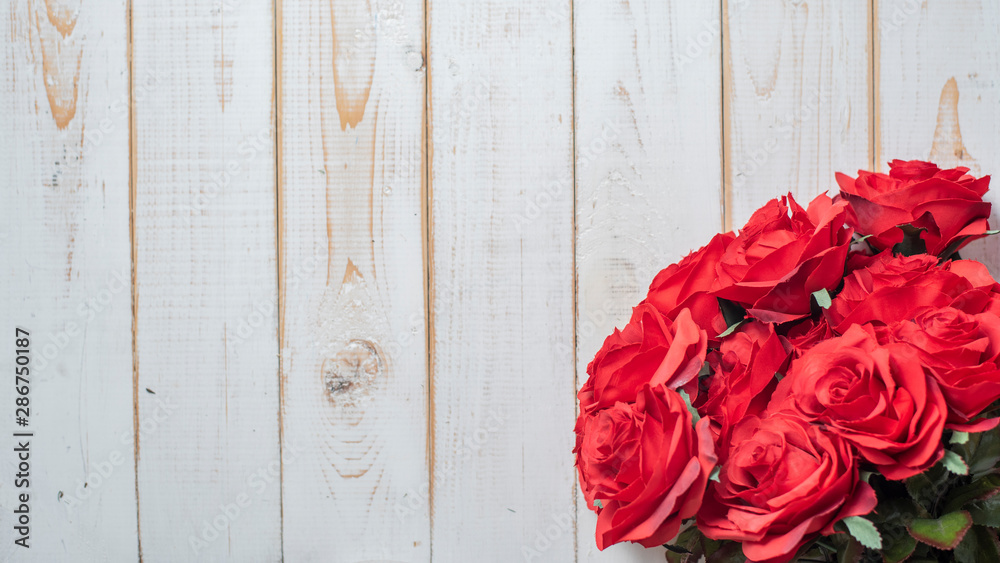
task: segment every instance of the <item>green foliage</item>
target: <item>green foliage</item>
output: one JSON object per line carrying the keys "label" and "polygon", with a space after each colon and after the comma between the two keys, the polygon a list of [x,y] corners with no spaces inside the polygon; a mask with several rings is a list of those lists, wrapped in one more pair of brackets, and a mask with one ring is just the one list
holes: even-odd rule
{"label": "green foliage", "polygon": [[981,526],[973,526],[954,550],[955,561],[959,563],[981,563],[991,561],[1000,561],[1000,545],[996,532]]}
{"label": "green foliage", "polygon": [[919,541],[939,549],[948,550],[954,549],[962,540],[966,533],[972,526],[972,518],[967,511],[957,511],[932,519],[913,519],[908,526],[911,535]]}
{"label": "green foliage", "polygon": [[717,298],[721,312],[728,328],[725,332],[719,335],[720,338],[728,335],[735,331],[738,326],[744,322],[746,318],[746,310],[734,302],[721,298]]}
{"label": "green foliage", "polygon": [[[927,229],[923,228],[917,228],[910,224],[898,225],[899,229],[903,231],[903,239],[893,247],[893,253],[898,255],[911,256],[918,254],[924,254],[927,252],[926,243],[922,238],[921,233]],[[949,257],[950,253],[944,255]]]}
{"label": "green foliage", "polygon": [[666,544],[666,561],[670,563],[696,563],[700,561],[707,563],[742,563],[746,560],[739,543],[731,541],[718,541],[712,540],[703,535],[693,524],[679,535],[671,544]]}
{"label": "green foliage", "polygon": [[994,496],[989,498],[970,502],[966,507],[972,518],[974,524],[989,527],[996,528],[1000,527],[1000,497]]}
{"label": "green foliage", "polygon": [[992,430],[984,433],[971,434],[967,443],[953,445],[952,449],[961,455],[968,465],[970,474],[975,478],[994,472],[1000,463],[1000,431]]}
{"label": "green foliage", "polygon": [[820,308],[827,309],[832,305],[832,299],[830,294],[828,290],[825,288],[812,293],[812,296],[816,301]]}
{"label": "green foliage", "polygon": [[683,389],[677,389],[677,393],[681,396],[688,410],[691,415],[693,423],[697,423],[701,418],[701,417],[697,410],[693,407],[691,399],[687,392]]}
{"label": "green foliage", "polygon": [[960,455],[950,450],[946,450],[942,462],[946,469],[952,473],[958,475],[968,475],[969,471],[969,467],[968,466]]}
{"label": "green foliage", "polygon": [[866,518],[858,516],[852,516],[842,520],[851,536],[853,537],[866,548],[877,550],[882,548],[882,539],[880,534],[874,523]]}

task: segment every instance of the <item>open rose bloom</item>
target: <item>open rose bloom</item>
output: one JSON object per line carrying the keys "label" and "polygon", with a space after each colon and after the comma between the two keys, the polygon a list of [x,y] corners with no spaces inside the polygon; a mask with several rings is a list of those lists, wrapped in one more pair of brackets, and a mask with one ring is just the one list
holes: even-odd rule
{"label": "open rose bloom", "polygon": [[970,241],[990,235],[989,177],[973,178],[964,167],[945,171],[931,163],[892,161],[888,175],[861,171],[856,179],[838,173],[839,195],[820,195],[804,207],[789,194],[764,204],[738,232],[720,233],[700,249],[660,272],[624,327],[610,335],[587,368],[588,378],[580,390],[575,453],[581,493],[597,516],[596,545],[600,550],[624,541],[663,550],[669,562],[906,561],[1000,562],[1000,286],[984,264],[960,257],[960,250]]}

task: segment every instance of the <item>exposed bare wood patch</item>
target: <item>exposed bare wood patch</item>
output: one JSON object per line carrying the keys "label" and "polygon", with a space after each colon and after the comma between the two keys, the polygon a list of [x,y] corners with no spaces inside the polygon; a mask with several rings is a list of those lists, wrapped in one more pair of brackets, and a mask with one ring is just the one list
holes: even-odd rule
{"label": "exposed bare wood patch", "polygon": [[979,173],[979,166],[973,157],[969,155],[963,143],[960,124],[958,106],[960,94],[957,83],[954,77],[950,77],[945,84],[941,92],[933,141],[930,153],[930,160],[942,166],[965,166],[969,168],[975,173]]}
{"label": "exposed bare wood patch", "polygon": [[82,38],[69,37],[76,25],[79,6],[60,5],[54,0],[50,0],[45,3],[45,12],[41,13],[41,8],[36,1],[31,2],[35,27],[39,40],[42,63],[42,77],[52,117],[59,129],[65,129],[76,114],[79,91],[80,72],[83,55]]}
{"label": "exposed bare wood patch", "polygon": [[[283,353],[283,430],[286,462],[283,474],[284,555],[293,560],[429,560],[430,544],[426,448],[427,389],[423,247],[424,141],[423,0],[332,0],[328,3],[286,3],[283,8],[281,40],[282,220]],[[290,464],[288,452],[291,444],[307,453]],[[313,273],[299,267],[310,260],[318,261]]]}
{"label": "exposed bare wood patch", "polygon": [[[15,326],[30,332],[29,397],[30,465],[30,490],[14,489],[12,480],[0,488],[0,505],[12,510],[21,504],[15,493],[30,493],[30,550],[13,545],[17,536],[9,518],[0,538],[6,546],[3,557],[10,561],[106,560],[137,561],[135,475],[132,451],[132,416],[129,211],[129,155],[127,117],[128,84],[126,3],[122,0],[59,1],[15,0],[5,3],[0,28],[5,47],[0,54],[0,136],[0,260],[5,298],[0,300],[0,316],[7,320],[12,341]],[[12,452],[24,438],[0,435],[2,450]],[[0,393],[5,404],[15,402],[12,387]]]}

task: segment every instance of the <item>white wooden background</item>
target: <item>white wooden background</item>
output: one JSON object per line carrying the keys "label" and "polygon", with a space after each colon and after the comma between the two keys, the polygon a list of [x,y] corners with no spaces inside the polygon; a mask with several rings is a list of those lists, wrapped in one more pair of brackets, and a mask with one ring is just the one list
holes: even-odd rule
{"label": "white wooden background", "polygon": [[[575,391],[605,334],[624,321],[656,272],[725,228],[737,227],[764,201],[787,190],[804,199],[834,186],[833,172],[884,166],[890,158],[929,158],[986,174],[1000,171],[1000,0],[328,0],[3,0],[0,94],[0,275],[3,365],[13,366],[14,327],[32,331],[31,549],[14,546],[13,380],[0,386],[0,525],[0,559],[12,561],[622,562],[662,560],[662,553],[618,545],[600,554],[593,545],[594,520],[577,495],[572,456]],[[971,251],[998,272],[1000,248],[995,240]]]}

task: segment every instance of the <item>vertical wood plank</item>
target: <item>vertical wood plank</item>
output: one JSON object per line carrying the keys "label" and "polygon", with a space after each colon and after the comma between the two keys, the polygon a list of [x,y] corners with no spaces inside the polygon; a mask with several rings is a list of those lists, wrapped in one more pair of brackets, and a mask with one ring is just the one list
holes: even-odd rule
{"label": "vertical wood plank", "polygon": [[[997,49],[997,38],[1000,34],[1000,2],[993,0],[972,1],[912,0],[879,0],[878,5],[878,27],[877,166],[883,171],[891,159],[928,159],[944,167],[966,166],[976,175],[1000,175],[1000,53]],[[972,243],[962,251],[963,257],[978,259],[989,266],[994,276],[1000,275],[1000,239],[990,238]],[[996,183],[985,198],[995,205],[990,219],[991,229],[1000,224],[998,187]]]}
{"label": "vertical wood plank", "polygon": [[[655,273],[689,252],[702,246],[722,227],[721,117],[721,10],[719,1],[665,2],[657,0],[633,0],[619,3],[579,2],[575,8],[576,66],[577,265],[578,281],[577,338],[577,380],[582,385],[587,379],[586,367],[608,334],[628,321],[633,306],[643,299]],[[617,545],[599,553],[594,540],[596,516],[578,496],[578,561],[663,561],[663,549],[646,549],[636,545]]]}
{"label": "vertical wood plank", "polygon": [[422,0],[336,0],[326,3],[284,2],[280,25],[281,65],[280,73],[282,366],[284,555],[288,561],[430,561],[427,438],[427,374],[423,245],[425,72],[423,54],[424,17]]}
{"label": "vertical wood plank", "polygon": [[[0,60],[0,207],[0,271],[3,366],[15,367],[15,326],[30,330],[28,427],[15,427],[14,373],[0,391],[3,413],[0,502],[4,509],[0,531],[0,559],[6,561],[137,560],[135,473],[133,454],[131,299],[129,223],[128,30],[127,7],[123,0],[92,1],[8,1],[0,27],[5,42]],[[29,549],[13,544],[18,537],[10,513],[21,504],[20,493],[29,494],[30,520]],[[20,472],[17,448],[21,441],[29,442],[29,489],[16,488],[14,475]],[[16,431],[33,431],[33,438],[13,438]]]}
{"label": "vertical wood plank", "polygon": [[[270,3],[188,0],[177,2],[137,2],[133,7],[134,130],[136,283],[136,340],[138,379],[138,478],[142,561],[277,561],[281,559],[278,402],[276,218],[275,199],[273,8]],[[137,89],[146,75],[157,76],[157,88],[142,93]]]}
{"label": "vertical wood plank", "polygon": [[739,228],[760,205],[782,193],[790,192],[804,205],[817,194],[836,187],[834,172],[868,167],[871,161],[871,0],[758,2],[749,0],[726,0],[724,41],[725,169],[727,226]]}
{"label": "vertical wood plank", "polygon": [[431,173],[433,436],[433,555],[439,561],[475,561],[487,554],[494,560],[574,561],[572,429],[574,415],[573,326],[572,12],[569,0],[532,2],[436,0],[428,3],[431,85]]}

